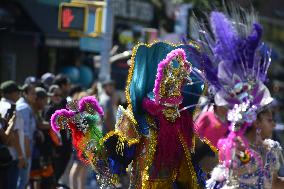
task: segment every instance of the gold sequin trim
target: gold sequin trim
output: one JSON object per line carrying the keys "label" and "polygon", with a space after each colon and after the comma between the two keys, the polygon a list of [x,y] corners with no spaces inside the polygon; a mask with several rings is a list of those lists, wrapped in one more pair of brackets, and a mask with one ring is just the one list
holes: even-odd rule
{"label": "gold sequin trim", "polygon": [[213,145],[212,144],[207,138],[203,138],[202,140],[201,138],[201,141],[207,144],[211,149],[211,150],[217,154],[218,154],[218,149]]}
{"label": "gold sequin trim", "polygon": [[101,146],[106,140],[107,140],[111,137],[115,135],[119,136],[120,139],[118,140],[126,141],[128,144],[130,146],[134,144],[135,144],[139,143],[139,139],[129,139],[123,135],[124,134],[119,131],[111,131],[105,135],[100,141]]}
{"label": "gold sequin trim", "polygon": [[143,169],[142,178],[142,189],[147,189],[151,188],[148,183],[149,179],[149,169],[152,165],[154,159],[154,155],[156,151],[157,139],[157,133],[154,129],[150,128],[150,141],[148,153],[147,153],[145,161],[146,161],[144,171]]}
{"label": "gold sequin trim", "polygon": [[191,188],[196,189],[200,188],[199,187],[197,183],[197,178],[196,173],[193,166],[191,161],[191,157],[189,149],[188,149],[183,137],[182,136],[179,131],[178,134],[178,135],[181,143],[184,150],[185,155],[187,160],[188,167],[191,174],[192,178]]}
{"label": "gold sequin trim", "polygon": [[194,133],[192,137],[192,142],[191,153],[195,153],[196,139],[196,137]]}
{"label": "gold sequin trim", "polygon": [[152,128],[157,129],[155,122],[153,118],[154,117],[152,117],[147,114],[146,115],[146,120],[147,122]]}
{"label": "gold sequin trim", "polygon": [[177,47],[184,44],[181,43],[177,44],[176,44],[168,42],[158,41],[154,41],[153,43],[149,44],[143,43],[139,43],[135,46],[134,47],[132,51],[132,55],[130,61],[130,65],[129,69],[128,74],[126,85],[125,93],[126,97],[126,100],[128,104],[130,112],[134,112],[132,110],[132,106],[130,94],[129,88],[130,90],[130,84],[132,80],[134,69],[135,63],[135,59],[138,48],[143,45],[149,48],[155,44],[161,42],[165,43],[173,47]]}
{"label": "gold sequin trim", "polygon": [[209,146],[214,153],[218,154],[218,149],[209,141],[211,140],[209,140],[205,137],[200,137],[195,130],[195,137],[196,135],[199,139],[201,141]]}
{"label": "gold sequin trim", "polygon": [[133,123],[128,125],[130,125],[130,126],[132,125],[133,130],[134,130],[137,136],[139,136],[139,134],[136,128],[137,124],[136,120],[135,120],[133,115],[132,114],[127,107],[126,111],[122,106],[119,106],[119,108],[122,112],[122,114],[118,120],[115,125],[115,130],[119,130],[119,126],[123,120],[123,119],[125,115],[128,119],[129,120]]}
{"label": "gold sequin trim", "polygon": [[[197,107],[194,109],[192,116],[193,114],[193,120],[199,113],[200,115],[201,110],[199,106],[195,106]],[[204,83],[204,86],[201,96],[205,96],[206,90],[207,92],[208,87],[207,83]],[[195,141],[196,137],[195,134],[192,140],[192,152],[196,151],[195,150],[195,146],[196,142]],[[198,137],[199,139],[201,138],[199,137]]]}
{"label": "gold sequin trim", "polygon": [[189,39],[188,44],[194,47],[199,51],[201,50],[201,47],[196,41],[190,40]]}
{"label": "gold sequin trim", "polygon": [[143,188],[142,186],[142,189],[148,188],[146,189],[173,189],[173,182],[171,178],[166,178],[168,179],[156,179],[147,181],[146,185],[147,186]]}

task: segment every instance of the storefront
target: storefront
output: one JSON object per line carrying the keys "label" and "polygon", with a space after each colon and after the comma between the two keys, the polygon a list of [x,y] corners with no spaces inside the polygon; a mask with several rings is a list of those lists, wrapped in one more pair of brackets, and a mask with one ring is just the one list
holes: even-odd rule
{"label": "storefront", "polygon": [[26,13],[24,9],[17,3],[9,1],[2,1],[0,5],[0,67],[0,75],[1,81],[9,80],[10,79],[22,82],[26,76],[31,75],[36,75],[38,68],[38,48],[41,42],[41,31],[33,21],[29,17]]}

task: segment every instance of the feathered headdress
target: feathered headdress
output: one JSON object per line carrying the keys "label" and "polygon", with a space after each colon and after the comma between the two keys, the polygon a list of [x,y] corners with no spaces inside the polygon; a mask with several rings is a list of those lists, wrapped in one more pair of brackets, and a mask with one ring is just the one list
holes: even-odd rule
{"label": "feathered headdress", "polygon": [[67,108],[55,111],[51,118],[51,125],[54,131],[58,132],[62,129],[70,129],[72,134],[72,139],[73,145],[77,152],[78,157],[87,164],[92,166],[97,173],[98,180],[101,184],[110,185],[113,183],[114,176],[109,168],[109,163],[107,159],[107,154],[104,145],[102,141],[103,137],[102,133],[98,127],[100,123],[101,118],[104,114],[102,107],[99,104],[96,98],[92,96],[82,98],[80,101],[72,101],[68,102]]}
{"label": "feathered headdress", "polygon": [[198,34],[197,38],[202,47],[203,51],[206,55],[203,65],[205,77],[211,91],[214,91],[214,100],[216,105],[221,106],[225,106],[228,108],[227,119],[230,123],[230,133],[227,139],[220,140],[218,145],[220,158],[224,161],[227,166],[231,165],[232,155],[232,151],[234,144],[234,139],[238,137],[243,139],[244,143],[246,143],[243,135],[246,129],[256,118],[258,112],[272,102],[270,92],[264,84],[271,59],[270,60],[271,51],[266,48],[263,52],[264,45],[261,41],[262,33],[262,28],[257,20],[257,16],[253,13],[245,13],[237,8],[230,8],[230,15],[222,12],[213,11],[207,19],[210,23],[211,31],[208,30],[204,23],[200,22],[195,24],[195,30]]}
{"label": "feathered headdress", "polygon": [[270,103],[272,99],[267,89],[263,84],[266,80],[267,71],[270,64],[270,50],[260,51],[266,46],[261,42],[262,32],[262,26],[257,22],[257,18],[253,13],[246,15],[242,15],[241,12],[236,9],[232,9],[232,16],[229,16],[223,13],[214,11],[211,13],[209,19],[212,32],[209,32],[206,28],[204,24],[196,24],[195,27],[199,34],[198,39],[206,54],[207,58],[203,64],[206,79],[212,89],[213,87],[215,92],[216,90],[215,101],[216,105],[225,105],[232,109],[237,104],[250,103],[249,107],[255,106],[258,108],[266,105]]}
{"label": "feathered headdress", "polygon": [[[73,144],[77,151],[77,153],[80,159],[88,163],[92,163],[93,158],[89,159],[88,154],[90,151],[94,150],[93,152],[99,152],[101,146],[99,142],[103,136],[101,132],[98,128],[99,122],[100,122],[100,118],[104,113],[102,108],[99,104],[95,97],[90,96],[82,98],[79,102],[75,101],[71,101],[68,103],[67,108],[55,111],[51,118],[51,125],[54,131],[58,133],[60,129],[71,129],[72,133]],[[91,145],[94,149],[90,149]]]}

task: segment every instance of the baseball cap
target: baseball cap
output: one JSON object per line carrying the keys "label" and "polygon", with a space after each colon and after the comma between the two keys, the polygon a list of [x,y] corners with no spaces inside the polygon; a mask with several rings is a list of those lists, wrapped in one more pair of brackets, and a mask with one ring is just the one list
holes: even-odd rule
{"label": "baseball cap", "polygon": [[36,95],[38,98],[45,98],[49,96],[50,96],[44,88],[40,87],[36,87],[35,89]]}
{"label": "baseball cap", "polygon": [[29,76],[25,79],[24,84],[31,85],[35,85],[39,83],[38,79],[36,77],[32,76]]}
{"label": "baseball cap", "polygon": [[61,88],[57,85],[52,85],[49,87],[48,94],[50,96],[54,96],[54,92],[56,89],[60,89]]}
{"label": "baseball cap", "polygon": [[1,92],[5,94],[7,94],[18,91],[21,91],[21,89],[14,81],[10,80],[8,81],[2,82],[0,88]]}
{"label": "baseball cap", "polygon": [[49,87],[50,86],[51,86],[55,78],[55,75],[51,73],[48,72],[46,73],[41,76],[41,80],[45,86]]}

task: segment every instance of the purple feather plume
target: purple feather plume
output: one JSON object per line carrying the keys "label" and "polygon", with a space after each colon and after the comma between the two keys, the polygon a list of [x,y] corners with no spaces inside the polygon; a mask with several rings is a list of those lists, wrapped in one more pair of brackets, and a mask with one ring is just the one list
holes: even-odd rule
{"label": "purple feather plume", "polygon": [[212,62],[206,55],[202,55],[202,67],[205,73],[206,78],[210,84],[215,86],[218,89],[222,88],[221,87],[220,83],[219,82],[217,74],[218,74],[218,67],[214,66]]}
{"label": "purple feather plume", "polygon": [[236,31],[231,22],[223,13],[213,11],[215,12],[212,12],[210,17],[211,25],[215,38],[216,42],[214,49],[214,52],[216,56],[219,60],[221,60],[232,63],[236,58],[235,49],[237,48],[238,38]]}
{"label": "purple feather plume", "polygon": [[259,24],[255,23],[253,26],[253,29],[251,33],[247,38],[245,41],[245,47],[243,50],[246,61],[249,69],[253,69],[255,72],[257,68],[258,67],[253,64],[259,64],[259,62],[255,62],[254,60],[255,54],[260,42],[262,35],[262,28]]}

